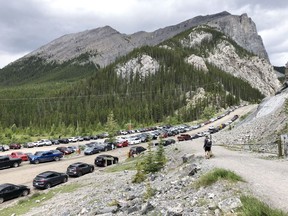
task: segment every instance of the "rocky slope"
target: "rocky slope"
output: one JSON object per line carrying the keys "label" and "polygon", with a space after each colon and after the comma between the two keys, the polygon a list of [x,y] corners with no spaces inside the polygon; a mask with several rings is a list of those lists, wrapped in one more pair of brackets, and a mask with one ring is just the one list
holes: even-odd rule
{"label": "rocky slope", "polygon": [[[206,54],[207,57],[194,55],[194,54],[187,58],[187,62],[204,71],[208,71],[207,67],[205,62],[208,62],[225,71],[232,74],[233,76],[241,78],[249,82],[251,86],[259,90],[262,94],[266,96],[270,96],[274,94],[280,87],[280,83],[274,71],[272,66],[269,61],[263,58],[256,56],[241,56],[237,52],[236,48],[227,40],[226,41],[225,38],[216,44],[213,50]],[[189,34],[189,38],[184,40],[180,41],[184,47],[196,48],[206,41],[211,41],[215,40],[212,34],[205,31],[194,31]],[[200,26],[202,28],[206,27]]]}
{"label": "rocky slope", "polygon": [[169,26],[152,32],[146,32],[142,31],[130,35],[122,34],[112,28],[107,26],[72,34],[65,35],[47,44],[25,56],[24,58],[35,56],[43,58],[49,62],[63,62],[77,57],[83,54],[88,53],[92,62],[102,67],[111,63],[118,57],[126,54],[136,48],[146,45],[154,46],[186,30],[199,25],[206,24],[216,27],[235,40],[239,45],[261,57],[268,59],[261,37],[257,33],[255,23],[246,15],[237,16],[229,14],[228,12],[223,12],[218,14],[203,16],[199,16],[173,26]]}
{"label": "rocky slope", "polygon": [[[227,214],[242,206],[240,199],[240,191],[244,194],[249,192],[244,189],[245,183],[241,182],[237,183],[230,183],[225,181],[221,181],[213,185],[208,187],[197,189],[193,187],[193,183],[202,175],[213,168],[202,162],[204,158],[185,154],[185,148],[176,150],[175,146],[171,146],[166,149],[169,160],[164,170],[159,173],[151,175],[146,182],[138,184],[130,183],[136,171],[122,171],[114,173],[107,173],[102,171],[97,171],[92,174],[76,179],[72,182],[83,186],[70,193],[57,193],[50,201],[39,200],[40,206],[33,209],[25,216],[34,216],[44,214],[48,216],[53,215],[66,216],[83,215],[87,216],[94,215],[122,215],[188,215],[218,215]],[[182,156],[189,158],[187,162],[183,163]]]}
{"label": "rocky slope", "polygon": [[286,89],[281,93],[274,96],[268,97],[263,100],[259,105],[255,107],[255,111],[250,113],[245,120],[239,124],[237,124],[231,129],[219,134],[215,134],[214,139],[217,144],[222,144],[226,145],[237,146],[243,149],[248,149],[261,152],[268,152],[278,154],[278,148],[277,141],[282,133],[284,128],[287,126],[287,115],[285,111],[286,107],[285,103],[286,103],[288,96],[288,90]]}

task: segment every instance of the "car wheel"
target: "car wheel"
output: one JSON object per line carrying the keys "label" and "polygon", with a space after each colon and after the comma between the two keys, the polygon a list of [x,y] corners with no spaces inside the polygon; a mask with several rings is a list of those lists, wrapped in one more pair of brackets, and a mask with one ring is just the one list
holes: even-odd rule
{"label": "car wheel", "polygon": [[15,162],[13,165],[14,169],[15,168],[19,166],[19,163]]}
{"label": "car wheel", "polygon": [[4,198],[0,198],[0,204],[4,202]]}
{"label": "car wheel", "polygon": [[106,148],[103,150],[106,152],[109,150]]}
{"label": "car wheel", "polygon": [[91,173],[95,170],[94,169],[92,166],[90,169],[90,173]]}
{"label": "car wheel", "polygon": [[79,177],[82,176],[82,172],[80,172],[76,175]]}
{"label": "car wheel", "polygon": [[34,162],[35,164],[39,164],[39,160],[35,160]]}
{"label": "car wheel", "polygon": [[68,179],[67,178],[66,176],[63,180],[63,183],[66,183]]}
{"label": "car wheel", "polygon": [[55,157],[54,159],[55,161],[59,161],[61,159],[59,157]]}
{"label": "car wheel", "polygon": [[47,189],[51,188],[51,184],[49,183],[48,182],[45,186],[46,190]]}
{"label": "car wheel", "polygon": [[30,193],[29,192],[28,190],[24,190],[22,193],[22,196],[26,196]]}

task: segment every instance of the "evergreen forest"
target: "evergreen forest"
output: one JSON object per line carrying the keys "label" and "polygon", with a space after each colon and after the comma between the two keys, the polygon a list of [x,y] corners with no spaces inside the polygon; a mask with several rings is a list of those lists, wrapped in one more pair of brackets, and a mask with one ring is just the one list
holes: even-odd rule
{"label": "evergreen forest", "polygon": [[[242,101],[258,102],[264,97],[258,90],[253,88],[245,81],[235,77],[206,62],[209,72],[204,72],[184,61],[190,54],[205,55],[213,51],[213,47],[221,40],[226,40],[235,46],[239,57],[252,55],[240,47],[221,33],[212,29],[205,28],[200,31],[209,31],[213,36],[213,41],[207,41],[196,48],[185,48],[179,43],[179,39],[188,37],[189,33],[197,29],[191,29],[155,47],[146,46],[136,49],[127,55],[119,58],[113,63],[104,68],[89,62],[89,53],[63,63],[49,62],[37,57],[29,57],[24,60],[15,62],[0,70],[0,126],[3,139],[14,139],[14,133],[26,134],[26,138],[30,136],[44,136],[55,137],[59,135],[81,135],[90,134],[105,130],[108,115],[112,112],[119,129],[127,129],[127,125],[131,125],[135,128],[159,124],[171,124],[189,122],[202,118],[205,110],[209,109],[215,113],[224,108],[237,105]],[[138,72],[129,76],[123,77],[116,73],[116,67],[144,54],[150,56],[159,62],[160,66],[157,72],[148,74],[144,77]],[[205,97],[189,106],[189,102],[199,88],[205,90]],[[163,48],[165,44],[173,49]]]}

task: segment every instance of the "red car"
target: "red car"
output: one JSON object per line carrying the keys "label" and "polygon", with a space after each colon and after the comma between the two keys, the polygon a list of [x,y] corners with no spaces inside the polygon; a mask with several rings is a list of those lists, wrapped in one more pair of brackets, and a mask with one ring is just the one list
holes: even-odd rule
{"label": "red car", "polygon": [[181,135],[177,137],[178,141],[180,141],[191,140],[191,136],[188,134],[181,134]]}
{"label": "red car", "polygon": [[117,149],[118,148],[127,147],[129,145],[128,140],[120,140],[122,141],[118,141],[116,144]]}
{"label": "red car", "polygon": [[19,158],[23,160],[21,161],[28,161],[29,159],[27,154],[20,152],[12,152],[9,156],[12,158]]}

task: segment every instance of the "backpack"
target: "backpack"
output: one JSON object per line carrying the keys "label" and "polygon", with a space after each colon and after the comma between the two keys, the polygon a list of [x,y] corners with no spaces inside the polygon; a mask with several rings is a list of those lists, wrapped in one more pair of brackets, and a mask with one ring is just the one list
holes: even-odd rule
{"label": "backpack", "polygon": [[211,147],[212,146],[212,142],[209,138],[206,142],[206,146],[205,144],[206,147]]}

